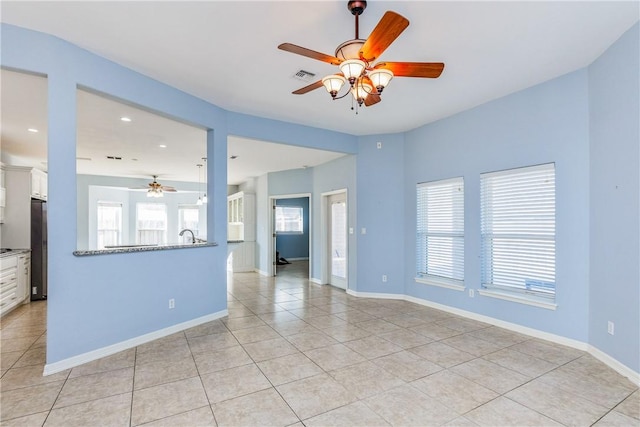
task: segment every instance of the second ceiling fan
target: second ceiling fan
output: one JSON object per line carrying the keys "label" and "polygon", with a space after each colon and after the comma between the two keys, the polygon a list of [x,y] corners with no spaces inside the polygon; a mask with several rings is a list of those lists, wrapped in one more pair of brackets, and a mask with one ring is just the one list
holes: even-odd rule
{"label": "second ceiling fan", "polygon": [[[327,89],[334,100],[342,98],[351,92],[358,105],[371,106],[381,101],[380,94],[394,76],[401,77],[438,78],[444,69],[444,63],[402,62],[379,62],[373,66],[373,63],[408,26],[409,22],[406,18],[392,11],[387,11],[366,40],[359,38],[359,17],[366,8],[367,1],[348,1],[347,7],[355,17],[355,38],[342,43],[336,48],[335,56],[329,55],[289,43],[283,43],[278,46],[279,49],[339,66],[340,73],[329,75],[318,81],[292,92],[297,95],[304,94],[323,86]],[[339,91],[348,81],[350,88],[345,94],[338,96]]]}

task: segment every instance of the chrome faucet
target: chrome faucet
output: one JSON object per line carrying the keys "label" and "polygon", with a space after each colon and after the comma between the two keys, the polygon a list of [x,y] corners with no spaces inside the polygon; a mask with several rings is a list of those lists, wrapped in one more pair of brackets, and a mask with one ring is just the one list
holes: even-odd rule
{"label": "chrome faucet", "polygon": [[188,229],[182,229],[184,230],[180,231],[179,236],[183,236],[185,232],[187,232],[191,233],[192,243],[192,244],[196,244],[196,239],[194,234],[192,230]]}

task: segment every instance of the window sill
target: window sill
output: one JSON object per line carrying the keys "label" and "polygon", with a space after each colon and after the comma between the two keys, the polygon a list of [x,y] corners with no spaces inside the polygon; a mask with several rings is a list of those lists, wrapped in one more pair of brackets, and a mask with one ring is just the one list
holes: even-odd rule
{"label": "window sill", "polygon": [[466,289],[464,285],[455,284],[442,280],[431,278],[424,278],[416,277],[414,282],[418,283],[450,289],[458,291],[463,291]]}
{"label": "window sill", "polygon": [[552,310],[556,310],[557,304],[548,300],[542,298],[531,296],[526,296],[493,290],[479,289],[478,293],[483,296],[500,299],[513,302],[529,305],[546,309]]}

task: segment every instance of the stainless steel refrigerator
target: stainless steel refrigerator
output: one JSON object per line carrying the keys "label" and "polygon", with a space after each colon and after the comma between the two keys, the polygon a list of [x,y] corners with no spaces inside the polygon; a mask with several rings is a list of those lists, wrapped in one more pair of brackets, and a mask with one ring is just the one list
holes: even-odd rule
{"label": "stainless steel refrigerator", "polygon": [[33,199],[31,201],[31,300],[42,300],[47,298],[47,206],[45,201]]}

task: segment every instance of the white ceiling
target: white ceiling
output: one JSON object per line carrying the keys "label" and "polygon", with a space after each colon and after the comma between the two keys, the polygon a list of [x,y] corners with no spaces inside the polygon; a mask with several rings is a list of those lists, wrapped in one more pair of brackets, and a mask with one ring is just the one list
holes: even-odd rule
{"label": "white ceiling", "polygon": [[[205,181],[205,169],[198,169],[198,164],[205,165],[206,149],[206,131],[101,95],[78,90],[77,145],[76,150],[78,174],[147,178],[157,175],[159,181]],[[47,170],[47,81],[44,77],[2,69],[0,73],[1,105],[1,146],[4,159],[13,164],[29,166]],[[228,175],[228,184],[237,185],[251,178],[271,172],[315,166],[345,155],[338,153],[283,145],[232,136],[228,137],[228,154],[237,158],[229,160]],[[131,122],[122,122],[121,117],[130,118]],[[38,129],[37,133],[28,132],[29,128]],[[120,157],[113,160],[107,157]]]}
{"label": "white ceiling", "polygon": [[[382,102],[353,114],[349,98],[333,102],[323,88],[304,95],[291,95],[292,91],[308,84],[291,77],[300,69],[316,73],[317,79],[337,71],[331,65],[276,49],[280,43],[288,42],[332,55],[337,45],[354,36],[354,18],[347,9],[345,1],[239,1],[41,2],[1,1],[1,21],[52,34],[109,59],[232,111],[360,135],[406,131],[583,67],[589,64],[638,20],[639,1],[498,2],[418,1],[370,1],[360,20],[360,37],[366,38],[386,10],[393,10],[408,18],[411,24],[379,59],[391,61],[443,62],[447,65],[439,79],[395,78],[382,95]],[[140,168],[136,173],[163,173],[157,168]],[[3,108],[6,88],[3,84]]]}

